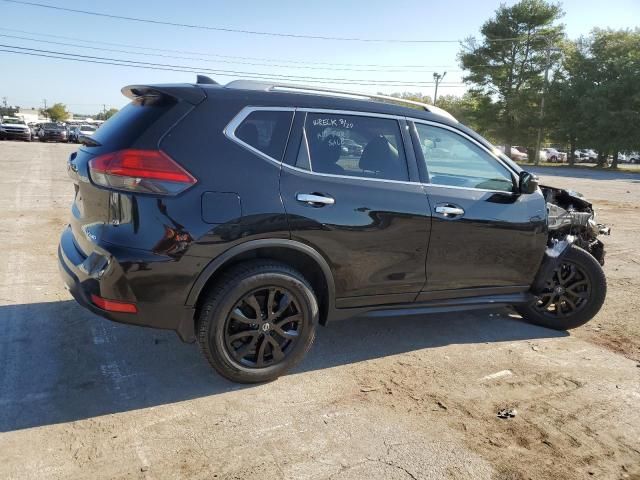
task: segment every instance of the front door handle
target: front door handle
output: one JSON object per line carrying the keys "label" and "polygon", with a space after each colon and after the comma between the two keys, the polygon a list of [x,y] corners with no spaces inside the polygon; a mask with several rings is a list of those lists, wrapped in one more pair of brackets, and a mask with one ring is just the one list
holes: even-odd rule
{"label": "front door handle", "polygon": [[297,193],[296,198],[299,202],[306,203],[313,206],[318,206],[331,205],[335,204],[335,199],[332,197],[314,193],[313,194]]}
{"label": "front door handle", "polygon": [[464,215],[465,212],[462,208],[453,206],[439,206],[435,207],[435,212],[443,215],[447,217],[451,217]]}

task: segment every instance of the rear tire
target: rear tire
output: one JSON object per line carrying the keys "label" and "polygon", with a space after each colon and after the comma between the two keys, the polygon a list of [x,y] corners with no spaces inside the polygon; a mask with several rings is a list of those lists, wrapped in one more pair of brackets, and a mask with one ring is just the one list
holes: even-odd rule
{"label": "rear tire", "polygon": [[566,330],[575,328],[585,324],[597,314],[603,305],[606,296],[607,284],[603,269],[596,259],[586,251],[576,246],[572,245],[562,261],[561,265],[554,271],[553,276],[548,282],[544,291],[530,305],[520,305],[515,307],[525,320],[534,324],[558,330]]}
{"label": "rear tire", "polygon": [[197,332],[200,349],[210,364],[216,371],[229,380],[242,383],[256,383],[274,380],[299,363],[313,343],[319,316],[318,304],[312,288],[302,274],[287,265],[275,261],[259,260],[240,264],[225,272],[207,292],[199,309]]}

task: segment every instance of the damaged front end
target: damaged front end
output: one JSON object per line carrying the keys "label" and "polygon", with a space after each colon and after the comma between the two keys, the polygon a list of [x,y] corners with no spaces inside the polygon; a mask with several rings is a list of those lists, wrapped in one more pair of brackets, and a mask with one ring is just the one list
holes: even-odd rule
{"label": "damaged front end", "polygon": [[610,227],[596,222],[596,215],[592,205],[578,193],[566,190],[545,186],[540,186],[547,203],[548,228],[550,245],[569,240],[579,247],[589,252],[600,264],[604,265],[605,252],[603,243],[597,237],[601,235],[610,235]]}

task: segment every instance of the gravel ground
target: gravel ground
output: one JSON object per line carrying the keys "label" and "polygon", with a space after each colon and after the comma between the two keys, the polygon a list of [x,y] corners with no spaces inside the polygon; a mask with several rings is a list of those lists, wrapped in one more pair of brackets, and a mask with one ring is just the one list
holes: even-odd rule
{"label": "gravel ground", "polygon": [[[114,324],[78,308],[63,288],[57,272],[56,244],[67,218],[73,189],[65,173],[65,161],[74,145],[0,142],[0,202],[3,218],[0,231],[5,240],[0,283],[0,479],[48,478],[355,479],[527,479],[640,478],[640,326],[640,256],[636,244],[639,233],[640,176],[558,168],[538,170],[545,182],[581,191],[596,203],[602,221],[613,225],[613,235],[607,239],[609,294],[604,309],[589,325],[566,334],[528,325],[506,310],[337,322],[321,330],[309,356],[297,370],[273,383],[249,387],[231,384],[210,371],[194,345],[181,344],[173,333]],[[516,409],[515,418],[499,419],[495,414],[502,408]]]}

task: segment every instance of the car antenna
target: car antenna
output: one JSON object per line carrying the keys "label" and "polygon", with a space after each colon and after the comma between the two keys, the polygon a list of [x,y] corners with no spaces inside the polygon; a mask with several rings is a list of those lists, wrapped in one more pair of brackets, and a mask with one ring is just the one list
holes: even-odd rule
{"label": "car antenna", "polygon": [[215,81],[209,77],[204,75],[197,75],[197,84],[209,84],[218,85],[218,82]]}

